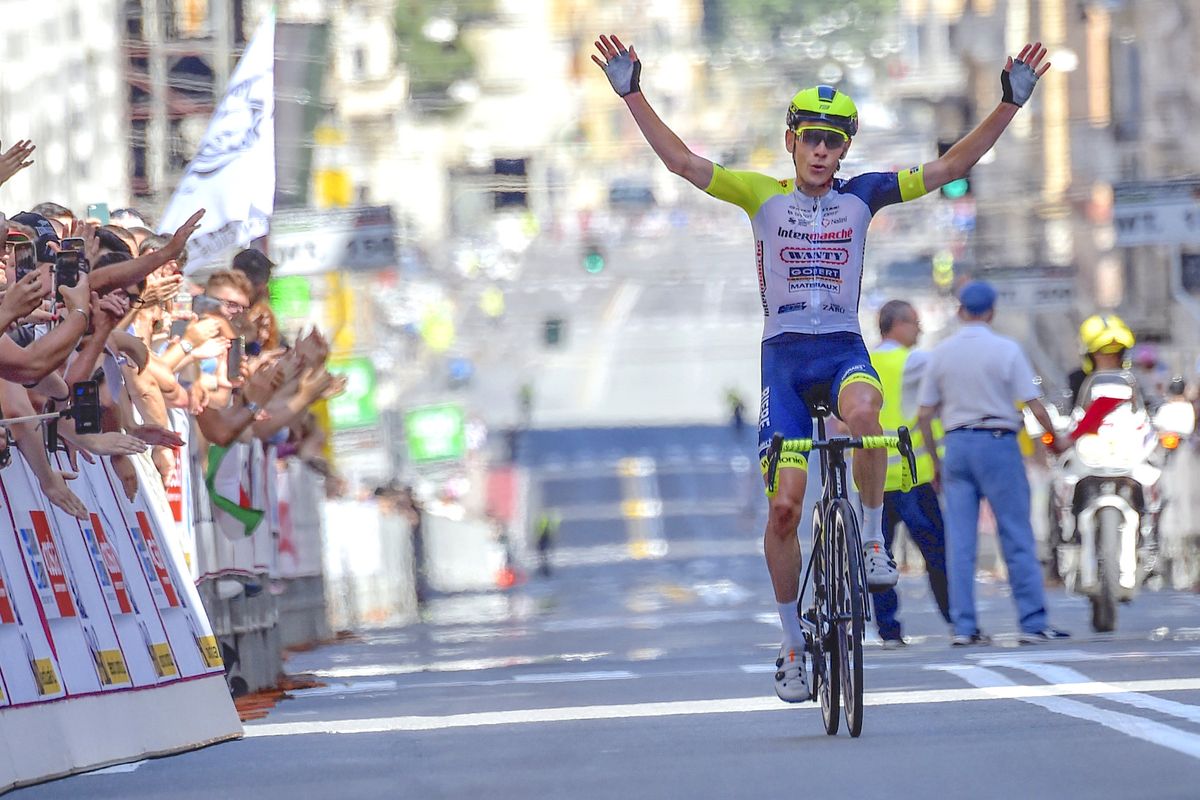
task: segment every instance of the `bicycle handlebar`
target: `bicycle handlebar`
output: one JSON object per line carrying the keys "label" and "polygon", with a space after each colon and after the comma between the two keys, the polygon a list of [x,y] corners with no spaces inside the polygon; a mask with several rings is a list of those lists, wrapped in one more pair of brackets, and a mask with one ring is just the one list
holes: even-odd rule
{"label": "bicycle handlebar", "polygon": [[897,450],[905,459],[902,492],[911,489],[916,471],[916,463],[910,432],[907,427],[901,426],[895,435],[871,435],[860,437],[833,437],[826,440],[802,439],[786,439],[779,433],[773,434],[767,453],[768,464],[767,483],[769,488],[775,487],[775,478],[781,454],[785,452],[809,452],[814,450],[839,451],[850,449],[865,449],[888,448]]}

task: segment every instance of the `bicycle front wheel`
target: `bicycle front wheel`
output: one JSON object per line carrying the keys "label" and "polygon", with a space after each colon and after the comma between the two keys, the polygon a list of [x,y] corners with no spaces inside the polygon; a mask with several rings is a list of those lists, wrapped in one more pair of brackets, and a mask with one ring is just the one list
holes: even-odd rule
{"label": "bicycle front wheel", "polygon": [[841,500],[832,508],[832,546],[838,553],[835,559],[840,569],[833,582],[838,591],[840,611],[836,627],[838,644],[836,649],[840,662],[838,672],[840,677],[844,713],[850,735],[857,738],[862,731],[864,686],[862,645],[864,636],[866,590],[862,565],[862,550],[857,517],[849,502]]}
{"label": "bicycle front wheel", "polygon": [[834,550],[830,545],[831,531],[823,525],[822,507],[819,503],[814,509],[813,516],[814,533],[811,557],[813,561],[815,631],[814,640],[815,647],[811,655],[814,661],[814,689],[820,702],[825,729],[828,735],[837,735],[840,723],[839,693],[841,683],[835,631],[835,621],[838,615],[836,594],[834,587],[838,570],[832,562]]}

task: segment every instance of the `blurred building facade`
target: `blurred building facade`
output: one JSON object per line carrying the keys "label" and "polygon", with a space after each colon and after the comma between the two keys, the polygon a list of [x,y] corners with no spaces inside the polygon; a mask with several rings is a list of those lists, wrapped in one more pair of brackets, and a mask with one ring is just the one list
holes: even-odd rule
{"label": "blurred building facade", "polygon": [[31,139],[36,145],[35,166],[20,173],[0,189],[0,206],[11,213],[47,200],[81,210],[91,203],[121,201],[129,196],[129,179],[126,171],[129,128],[125,111],[118,0],[39,2],[35,0],[12,0],[4,3],[4,27],[0,34],[0,51],[4,56],[4,67],[0,76],[0,139],[6,149],[20,139]]}

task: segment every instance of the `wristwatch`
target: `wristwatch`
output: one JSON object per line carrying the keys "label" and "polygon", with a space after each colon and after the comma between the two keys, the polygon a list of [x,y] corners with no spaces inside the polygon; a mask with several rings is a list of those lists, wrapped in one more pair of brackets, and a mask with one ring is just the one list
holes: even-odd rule
{"label": "wristwatch", "polygon": [[185,338],[181,338],[179,341],[179,345],[185,354],[186,355],[191,353],[195,346],[189,341]]}
{"label": "wristwatch", "polygon": [[244,407],[251,411],[252,415],[257,416],[261,410],[261,406],[255,402],[248,400],[245,401]]}

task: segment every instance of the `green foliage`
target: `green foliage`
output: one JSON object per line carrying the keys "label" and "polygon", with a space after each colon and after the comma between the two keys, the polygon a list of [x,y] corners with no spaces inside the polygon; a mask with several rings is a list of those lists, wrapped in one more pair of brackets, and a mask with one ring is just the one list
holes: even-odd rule
{"label": "green foliage", "polygon": [[819,35],[846,40],[852,44],[864,45],[882,33],[888,20],[892,19],[897,8],[897,0],[845,0],[835,4],[810,0],[704,0],[705,13],[719,21],[717,30],[710,30],[717,42],[725,44],[748,37],[756,43],[786,43],[788,38],[807,28]]}
{"label": "green foliage", "polygon": [[[394,27],[399,62],[408,66],[411,94],[415,97],[440,97],[457,81],[473,77],[476,65],[475,59],[463,42],[463,27],[487,20],[495,13],[495,0],[451,0],[447,2],[432,0],[395,0]],[[448,42],[432,41],[425,36],[424,30],[429,20],[437,18],[446,18],[454,21],[458,27],[457,34]]]}

